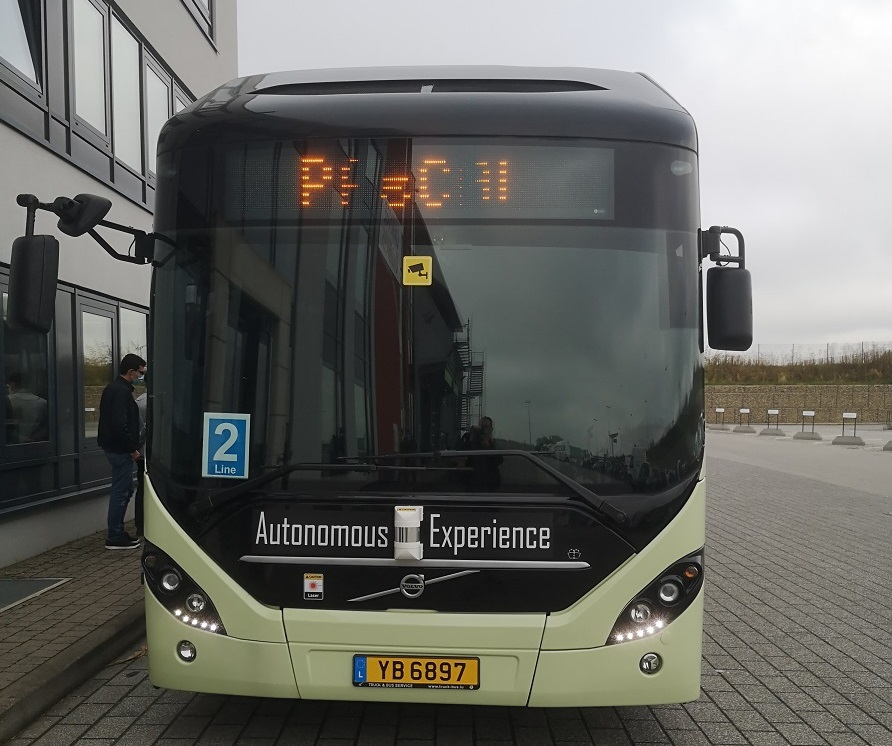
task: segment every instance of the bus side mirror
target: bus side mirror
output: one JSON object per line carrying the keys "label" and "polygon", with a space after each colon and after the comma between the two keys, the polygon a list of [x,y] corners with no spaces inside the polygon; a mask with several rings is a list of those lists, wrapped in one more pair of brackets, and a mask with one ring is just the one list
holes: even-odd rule
{"label": "bus side mirror", "polygon": [[737,267],[712,267],[707,272],[707,286],[706,301],[708,336],[708,343],[711,348],[718,350],[744,351],[750,348],[753,338],[751,277],[748,270]]}
{"label": "bus side mirror", "polygon": [[13,328],[45,334],[50,330],[54,317],[59,258],[59,243],[55,237],[47,235],[31,235],[17,238],[13,243],[10,268],[7,320]]}

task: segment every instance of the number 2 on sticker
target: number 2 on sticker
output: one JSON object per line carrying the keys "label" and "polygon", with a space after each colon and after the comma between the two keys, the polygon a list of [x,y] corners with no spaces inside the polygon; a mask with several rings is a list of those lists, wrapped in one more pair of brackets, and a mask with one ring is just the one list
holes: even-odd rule
{"label": "number 2 on sticker", "polygon": [[237,454],[229,452],[229,449],[236,444],[238,437],[238,430],[233,424],[228,423],[220,423],[214,430],[214,435],[222,435],[227,431],[230,437],[214,452],[213,461],[225,461],[230,462],[239,460]]}

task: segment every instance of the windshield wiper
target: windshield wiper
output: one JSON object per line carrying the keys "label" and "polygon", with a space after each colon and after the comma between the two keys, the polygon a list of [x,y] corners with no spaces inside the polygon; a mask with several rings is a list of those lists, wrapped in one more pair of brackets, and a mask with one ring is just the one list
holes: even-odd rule
{"label": "windshield wiper", "polygon": [[428,453],[402,453],[383,456],[369,457],[369,460],[380,461],[384,460],[410,458],[465,458],[471,456],[493,457],[498,456],[518,456],[528,460],[547,473],[582,499],[602,515],[619,524],[624,524],[627,520],[626,514],[599,496],[576,481],[546,463],[532,452],[516,449],[493,449],[489,450],[444,450]]}
{"label": "windshield wiper", "polygon": [[455,467],[425,466],[380,465],[372,463],[319,463],[302,462],[279,466],[264,474],[229,488],[217,491],[209,489],[188,508],[190,515],[201,521],[212,512],[266,484],[274,481],[296,471],[361,472],[396,471],[464,471]]}

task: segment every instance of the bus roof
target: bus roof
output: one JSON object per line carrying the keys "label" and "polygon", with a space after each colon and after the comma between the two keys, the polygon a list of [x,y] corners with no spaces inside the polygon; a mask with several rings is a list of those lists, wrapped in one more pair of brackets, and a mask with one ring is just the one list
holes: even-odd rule
{"label": "bus roof", "polygon": [[580,137],[656,142],[697,149],[696,127],[687,110],[645,74],[600,69],[491,66],[441,66],[437,67],[394,67],[338,68],[271,73],[231,80],[174,117],[162,133],[159,152],[184,146],[200,130],[199,138],[224,141],[263,138],[453,136]]}

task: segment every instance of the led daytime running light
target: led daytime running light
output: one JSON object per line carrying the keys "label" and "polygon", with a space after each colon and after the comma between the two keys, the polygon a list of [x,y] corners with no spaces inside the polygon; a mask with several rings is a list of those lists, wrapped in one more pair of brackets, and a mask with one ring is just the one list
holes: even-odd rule
{"label": "led daytime running light", "polygon": [[613,640],[617,643],[631,641],[635,639],[641,639],[652,636],[660,632],[667,624],[662,620],[657,620],[652,624],[647,625],[647,627],[634,629],[626,631],[622,631],[615,634]]}

